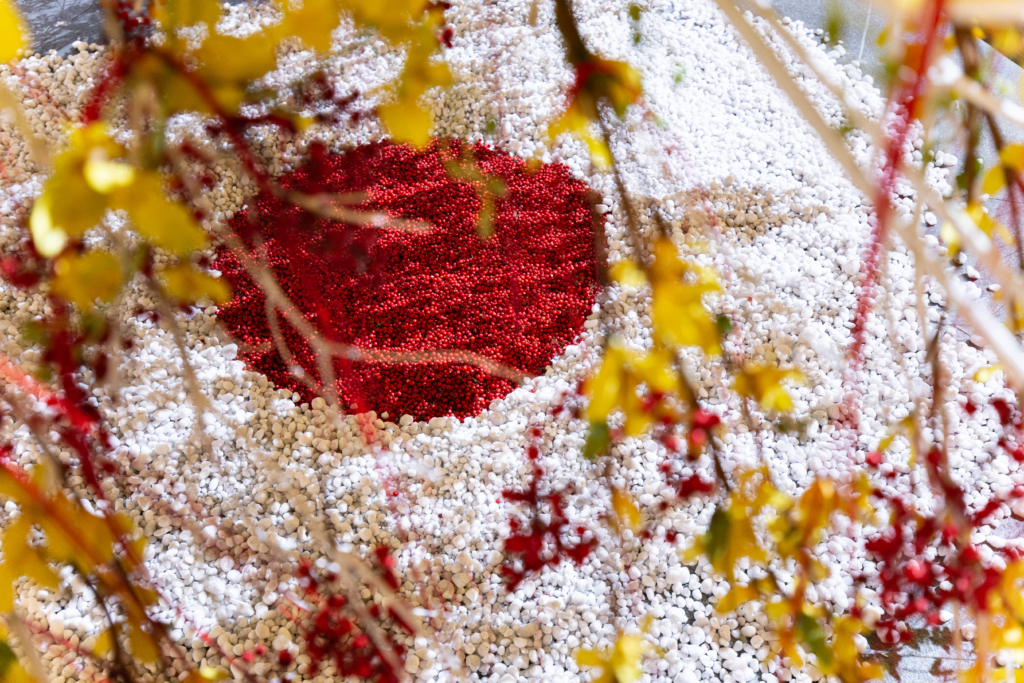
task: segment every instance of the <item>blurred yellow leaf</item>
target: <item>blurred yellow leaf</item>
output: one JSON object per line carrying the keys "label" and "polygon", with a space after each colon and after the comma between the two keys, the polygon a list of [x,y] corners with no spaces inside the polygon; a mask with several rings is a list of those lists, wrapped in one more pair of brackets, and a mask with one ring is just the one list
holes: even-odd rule
{"label": "blurred yellow leaf", "polygon": [[400,142],[407,142],[416,147],[422,147],[429,143],[432,120],[431,114],[416,103],[397,101],[378,107],[379,116],[387,128],[393,140]]}
{"label": "blurred yellow leaf", "polygon": [[1000,153],[1000,159],[1003,164],[1014,169],[1020,170],[1024,169],[1024,145],[1020,144],[1011,144],[1003,147]]}
{"label": "blurred yellow leaf", "polygon": [[177,303],[192,303],[204,297],[218,303],[225,303],[231,298],[231,292],[229,286],[224,281],[198,271],[190,265],[184,264],[169,267],[159,273],[159,278],[167,292]]}
{"label": "blurred yellow leaf", "polygon": [[216,668],[209,666],[201,666],[197,671],[193,671],[188,679],[188,683],[212,683],[218,681],[230,679],[231,677],[229,672],[221,668]]}
{"label": "blurred yellow leaf", "polygon": [[966,209],[967,214],[985,234],[991,237],[994,231],[1007,244],[1013,244],[1014,240],[1013,236],[1005,226],[1000,222],[992,218],[981,204],[975,202],[968,205]]}
{"label": "blurred yellow leaf", "polygon": [[635,436],[643,432],[657,417],[653,410],[659,405],[657,401],[643,401],[637,392],[641,384],[647,385],[647,390],[658,394],[679,393],[679,379],[672,365],[673,359],[671,353],[663,349],[656,349],[645,356],[624,350],[616,344],[610,344],[606,352],[601,367],[595,375],[586,382],[585,393],[591,398],[587,411],[588,420],[593,424],[606,422],[609,414],[616,409],[621,409],[627,418],[622,429],[627,436]]}
{"label": "blurred yellow leaf", "polygon": [[54,588],[59,586],[59,578],[40,555],[39,551],[29,543],[33,525],[29,515],[23,513],[19,518],[9,525],[0,538],[0,545],[3,549],[4,558],[0,565],[0,612],[11,612],[14,607],[14,598],[13,583],[23,577],[31,578],[43,587]]}
{"label": "blurred yellow leaf", "polygon": [[128,213],[137,231],[155,245],[179,255],[183,255],[200,248],[206,243],[206,234],[195,222],[190,211],[181,203],[168,199],[164,192],[160,175],[151,171],[144,171],[137,174],[132,184],[116,194],[113,203],[119,208],[124,208]]}
{"label": "blurred yellow leaf", "polygon": [[390,0],[384,3],[377,0],[341,0],[341,6],[350,13],[357,25],[375,28],[392,42],[401,43],[411,38],[415,30],[414,24],[422,19],[423,15],[432,4],[429,0]]}
{"label": "blurred yellow leaf", "polygon": [[950,254],[955,256],[960,250],[960,236],[959,232],[953,224],[948,221],[944,221],[940,227],[939,235],[942,241],[950,251]]}
{"label": "blurred yellow leaf", "polygon": [[129,642],[133,656],[145,663],[155,663],[159,657],[159,647],[151,635],[142,629],[141,624],[137,622],[132,622],[129,631]]}
{"label": "blurred yellow leaf", "polygon": [[731,587],[730,591],[719,600],[715,608],[718,613],[725,613],[733,611],[738,607],[752,601],[758,600],[760,597],[757,591],[749,586],[736,585]]}
{"label": "blurred yellow leaf", "polygon": [[98,186],[104,187],[110,184],[118,174],[102,164],[123,155],[124,149],[111,138],[108,130],[102,123],[71,129],[68,148],[54,159],[54,172],[46,182],[42,192],[34,204],[29,223],[35,246],[44,257],[56,256],[65,246],[68,236],[77,237],[100,222],[108,206],[108,198],[91,186],[84,172],[89,161],[99,164],[92,171]]}
{"label": "blurred yellow leaf", "polygon": [[638,71],[625,62],[602,59],[588,53],[585,59],[576,65],[576,81],[572,88],[565,113],[549,126],[548,133],[549,139],[564,133],[571,133],[588,145],[593,162],[600,168],[608,168],[612,162],[611,152],[603,140],[594,135],[592,125],[599,119],[598,104],[603,101],[607,102],[621,119],[629,106],[636,102],[642,94],[641,79]]}
{"label": "blurred yellow leaf", "polygon": [[633,498],[628,492],[616,488],[612,493],[612,506],[616,516],[617,528],[621,529],[624,528],[628,529],[635,534],[640,528],[641,524],[641,516],[640,511]]}
{"label": "blurred yellow leaf", "polygon": [[131,184],[135,178],[135,169],[130,165],[93,156],[86,160],[83,169],[83,175],[90,188],[101,194],[108,194],[117,189],[123,188]]}
{"label": "blurred yellow leaf", "polygon": [[634,288],[638,288],[646,282],[646,276],[643,270],[634,262],[630,260],[625,260],[619,262],[612,266],[609,272],[610,277],[621,285]]}
{"label": "blurred yellow leaf", "polygon": [[159,21],[164,29],[167,36],[173,40],[178,27],[192,26],[201,22],[205,23],[211,32],[219,20],[221,13],[221,4],[215,0],[157,0],[152,7],[153,17]]}
{"label": "blurred yellow leaf", "polygon": [[994,195],[998,193],[1006,184],[1006,179],[1003,167],[997,164],[987,171],[984,177],[982,191],[987,194]]}
{"label": "blurred yellow leaf", "polygon": [[634,635],[620,634],[614,646],[603,651],[589,650],[580,650],[576,656],[577,664],[582,667],[602,667],[602,676],[590,679],[596,683],[633,683],[641,678],[642,670],[642,657],[649,651],[654,648],[640,636]]}
{"label": "blurred yellow leaf", "polygon": [[194,54],[201,64],[199,71],[203,77],[213,83],[252,81],[261,77],[276,67],[275,40],[265,33],[257,33],[244,38],[213,33]]}
{"label": "blurred yellow leaf", "polygon": [[982,367],[973,375],[973,381],[981,383],[986,383],[994,377],[996,373],[1001,371],[1002,369],[1000,364],[994,364],[994,365]]}
{"label": "blurred yellow leaf", "polygon": [[51,201],[51,195],[45,192],[35,200],[30,217],[30,230],[36,250],[44,257],[51,257],[61,253],[68,241],[68,236],[63,230],[54,225]]}
{"label": "blurred yellow leaf", "polygon": [[30,48],[30,42],[26,25],[16,5],[13,0],[0,0],[0,63],[6,63],[15,58],[18,50],[24,50]]}
{"label": "blurred yellow leaf", "polygon": [[55,278],[52,283],[52,291],[67,301],[75,304],[84,310],[92,309],[97,299],[107,303],[113,300],[122,283],[121,269],[116,258],[109,253],[95,250],[82,255],[70,254],[60,257],[54,265]]}
{"label": "blurred yellow leaf", "polygon": [[650,274],[652,285],[652,318],[656,333],[663,342],[670,345],[697,346],[710,354],[721,354],[720,328],[705,306],[703,300],[705,294],[721,291],[714,271],[699,266],[685,264],[678,256],[676,248],[668,239],[660,238],[655,242],[654,261]]}
{"label": "blurred yellow leaf", "polygon": [[594,134],[592,122],[577,101],[573,101],[561,117],[551,124],[548,129],[548,137],[552,139],[563,133],[569,133],[585,143],[588,147],[593,162],[598,168],[603,170],[609,168],[612,163],[611,151],[602,139]]}
{"label": "blurred yellow leaf", "polygon": [[407,142],[419,148],[428,144],[432,118],[431,113],[420,105],[419,99],[428,88],[449,85],[451,81],[450,71],[445,63],[432,61],[439,44],[434,33],[433,22],[426,22],[415,28],[414,39],[409,48],[405,64],[397,86],[395,100],[377,109],[393,140]]}
{"label": "blurred yellow leaf", "polygon": [[114,643],[114,639],[110,629],[106,629],[101,633],[92,649],[93,654],[99,658],[103,658],[112,650]]}
{"label": "blurred yellow leaf", "polygon": [[329,51],[331,44],[331,35],[340,23],[340,4],[335,0],[302,0],[300,9],[293,8],[287,3],[282,3],[285,15],[283,21],[275,30],[276,34],[281,37],[296,36],[309,48],[322,53]]}
{"label": "blurred yellow leaf", "polygon": [[762,410],[767,411],[789,412],[793,409],[794,405],[789,395],[781,385],[782,381],[788,379],[800,381],[803,375],[795,370],[783,370],[766,366],[753,364],[741,368],[734,380],[734,388],[739,395],[756,401]]}

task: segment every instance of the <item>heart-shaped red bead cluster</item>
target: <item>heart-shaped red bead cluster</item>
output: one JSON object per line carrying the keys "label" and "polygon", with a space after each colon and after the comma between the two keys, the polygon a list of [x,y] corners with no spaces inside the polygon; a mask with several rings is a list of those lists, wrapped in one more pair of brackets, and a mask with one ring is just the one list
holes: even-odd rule
{"label": "heart-shaped red bead cluster", "polygon": [[[358,226],[319,217],[265,192],[232,219],[232,228],[246,240],[257,260],[268,264],[285,293],[326,339],[361,349],[400,353],[440,350],[468,351],[527,374],[537,374],[579,334],[598,290],[595,254],[595,220],[589,188],[558,163],[529,168],[523,160],[478,144],[473,147],[473,180],[452,179],[444,162],[468,157],[463,143],[444,139],[421,151],[389,143],[368,144],[336,156],[314,148],[305,167],[281,179],[282,187],[310,194],[363,192],[367,198],[356,210],[379,212],[430,226],[418,229]],[[333,360],[339,394],[345,404],[392,415],[410,414],[419,419],[448,415],[462,417],[477,414],[516,385],[475,365],[431,356],[430,362],[367,362],[338,357]],[[299,379],[305,374],[322,390],[315,355],[305,340],[278,314],[281,334],[292,358],[287,364],[277,351],[267,319],[264,295],[231,252],[221,246],[216,264],[233,287],[234,299],[220,309],[219,318],[242,344],[242,357],[249,367],[310,400],[317,394]],[[483,188],[501,188],[494,198],[493,236],[481,239],[477,229]]]}

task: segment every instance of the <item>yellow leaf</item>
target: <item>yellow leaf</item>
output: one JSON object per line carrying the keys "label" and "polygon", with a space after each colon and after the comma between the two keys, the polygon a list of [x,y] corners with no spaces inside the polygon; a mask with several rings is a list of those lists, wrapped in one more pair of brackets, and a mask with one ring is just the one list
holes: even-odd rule
{"label": "yellow leaf", "polygon": [[[72,129],[69,135],[69,148],[54,159],[54,172],[46,182],[30,216],[30,227],[36,247],[42,255],[49,257],[57,255],[65,246],[68,236],[77,237],[100,222],[108,206],[108,198],[93,188],[86,177],[85,168],[89,160],[109,161],[123,155],[124,149],[111,139],[108,129],[99,123]],[[107,170],[98,166],[94,173],[101,187],[109,180]]]}
{"label": "yellow leaf", "polygon": [[940,228],[939,235],[942,241],[948,248],[953,255],[960,251],[960,233],[952,223],[945,221]]}
{"label": "yellow leaf", "polygon": [[45,192],[38,197],[33,206],[29,222],[34,245],[37,251],[44,257],[53,257],[60,253],[68,243],[68,237],[65,231],[54,225],[52,212],[51,195]]}
{"label": "yellow leaf", "polygon": [[587,412],[588,420],[592,423],[605,421],[608,415],[618,404],[623,385],[626,356],[625,352],[616,346],[609,346],[602,364],[597,374],[586,383],[586,392],[590,397]]}
{"label": "yellow leaf", "polygon": [[639,679],[642,673],[641,662],[645,653],[652,649],[651,645],[642,638],[636,635],[620,634],[614,646],[603,651],[581,650],[576,655],[577,664],[590,667],[597,666],[603,669],[602,676],[594,680],[600,683],[633,683]]}
{"label": "yellow leaf", "polygon": [[433,55],[439,44],[433,32],[433,22],[426,22],[416,27],[414,35],[397,88],[396,100],[377,109],[393,139],[420,147],[428,143],[431,124],[431,113],[419,105],[420,96],[429,88],[450,85],[451,75],[446,64],[433,62]]}
{"label": "yellow leaf", "polygon": [[966,213],[977,225],[985,234],[991,237],[993,232],[997,233],[1004,242],[1008,244],[1014,244],[1014,238],[1007,228],[1000,222],[992,218],[982,205],[978,203],[972,203],[967,206]]}
{"label": "yellow leaf", "polygon": [[230,673],[221,668],[216,668],[208,666],[201,666],[198,671],[192,672],[188,679],[188,683],[211,683],[231,678]]}
{"label": "yellow leaf", "polygon": [[756,590],[748,586],[737,585],[732,587],[728,593],[720,599],[716,606],[716,610],[720,613],[725,613],[733,611],[738,607],[752,601],[758,600],[760,597]]}
{"label": "yellow leaf", "polygon": [[211,32],[219,20],[221,13],[221,4],[215,0],[161,0],[153,4],[153,15],[161,24],[167,36],[172,40],[175,36],[175,29],[179,27],[193,26],[201,22],[205,23]]}
{"label": "yellow leaf", "polygon": [[604,170],[610,168],[612,161],[611,151],[602,139],[594,135],[591,120],[581,108],[578,100],[574,100],[560,118],[550,125],[548,129],[548,138],[553,139],[562,133],[568,133],[584,142],[588,147],[594,165],[599,169]]}
{"label": "yellow leaf", "polygon": [[646,276],[642,268],[632,261],[627,260],[618,262],[610,269],[609,274],[612,279],[622,285],[634,288],[638,288],[646,282]]}
{"label": "yellow leaf", "polygon": [[431,4],[430,0],[390,0],[384,3],[377,0],[341,0],[342,7],[350,13],[357,25],[375,28],[391,41],[397,43],[406,42],[414,33],[413,23],[423,18],[424,13]]}
{"label": "yellow leaf", "polygon": [[762,410],[766,411],[790,412],[794,406],[791,398],[781,385],[782,381],[787,379],[802,380],[802,374],[793,370],[784,371],[779,369],[755,364],[746,366],[740,369],[734,380],[734,388],[738,394],[746,398],[755,400]]}
{"label": "yellow leaf", "polygon": [[205,297],[217,303],[226,303],[232,295],[226,282],[195,270],[191,265],[178,265],[166,268],[158,275],[168,294],[179,303],[191,303]]}
{"label": "yellow leaf", "polygon": [[243,38],[219,34],[210,35],[194,54],[201,64],[199,71],[202,76],[214,83],[249,81],[258,79],[276,67],[276,57],[273,38],[262,32]]}
{"label": "yellow leaf", "polygon": [[54,268],[56,276],[52,283],[52,291],[67,301],[76,304],[83,310],[92,309],[97,299],[109,304],[119,290],[122,282],[120,267],[117,261],[111,254],[100,251],[91,251],[83,255],[71,254],[63,256],[56,261]]}
{"label": "yellow leaf", "polygon": [[978,382],[983,384],[986,383],[994,377],[996,373],[1001,371],[1002,369],[1000,364],[994,364],[994,365],[982,367],[973,375],[973,381]]}
{"label": "yellow leaf", "polygon": [[302,7],[296,10],[285,4],[284,8],[285,16],[282,23],[274,30],[279,37],[295,36],[301,39],[306,46],[319,52],[326,52],[330,50],[332,33],[340,24],[340,5],[334,0],[302,0]]}
{"label": "yellow leaf", "polygon": [[144,631],[138,623],[132,623],[129,632],[129,643],[131,647],[132,654],[138,659],[146,663],[155,663],[159,657],[159,649],[156,642],[150,634]]}
{"label": "yellow leaf", "polygon": [[206,234],[195,222],[190,212],[183,204],[168,199],[164,193],[160,176],[156,172],[146,171],[137,174],[133,183],[114,195],[113,204],[118,208],[125,208],[138,232],[156,245],[179,255],[184,255],[202,247],[206,241]]}
{"label": "yellow leaf", "polygon": [[1005,165],[1018,170],[1024,169],[1024,145],[1020,144],[1011,144],[1004,147],[1000,153],[1000,161]]}
{"label": "yellow leaf", "polygon": [[641,528],[641,515],[639,509],[631,495],[627,492],[617,489],[612,491],[612,505],[616,516],[618,528],[626,528],[635,534]]}
{"label": "yellow leaf", "polygon": [[991,195],[997,194],[1006,184],[1006,177],[1002,166],[997,164],[990,169],[985,175],[982,189],[984,193]]}
{"label": "yellow leaf", "polygon": [[703,295],[721,290],[716,275],[708,269],[684,263],[678,256],[676,248],[668,239],[660,238],[655,242],[654,259],[650,275],[652,283],[652,318],[656,332],[661,340],[668,345],[698,346],[711,355],[721,353],[720,332],[717,321],[712,318],[703,301]]}
{"label": "yellow leaf", "polygon": [[123,188],[131,184],[135,178],[135,169],[130,165],[93,156],[84,163],[83,174],[90,188],[101,194],[108,194],[117,189]]}
{"label": "yellow leaf", "polygon": [[416,147],[423,147],[429,143],[432,120],[431,113],[416,103],[403,102],[402,100],[377,107],[379,115],[393,140],[397,142],[406,142]]}
{"label": "yellow leaf", "polygon": [[13,0],[0,0],[0,62],[5,63],[15,58],[18,50],[27,50],[31,46],[26,25],[16,5]]}
{"label": "yellow leaf", "polygon": [[92,649],[93,654],[98,657],[103,658],[112,650],[114,643],[114,639],[110,629],[108,629],[103,631],[97,639],[95,644]]}

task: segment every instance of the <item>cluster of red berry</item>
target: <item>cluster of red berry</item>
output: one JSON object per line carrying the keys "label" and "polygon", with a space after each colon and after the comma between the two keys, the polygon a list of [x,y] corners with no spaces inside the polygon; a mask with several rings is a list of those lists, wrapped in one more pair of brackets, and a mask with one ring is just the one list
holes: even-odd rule
{"label": "cluster of red berry", "polygon": [[[422,151],[389,143],[368,144],[338,156],[313,148],[307,165],[280,181],[284,188],[309,194],[365,193],[366,199],[355,210],[376,212],[427,228],[416,230],[349,224],[324,218],[268,193],[258,194],[248,211],[237,213],[230,225],[272,269],[284,292],[326,339],[361,349],[395,352],[449,351],[474,353],[527,374],[539,373],[579,333],[598,290],[592,192],[559,163],[530,168],[522,160],[477,144],[467,156],[461,142],[445,139]],[[334,358],[339,393],[345,404],[395,415],[410,414],[419,419],[448,415],[462,417],[476,414],[514,388],[514,383],[457,360],[449,361],[371,362]],[[231,283],[235,297],[218,315],[231,333],[244,344],[243,360],[281,387],[292,389],[308,400],[316,395],[300,378],[306,375],[321,389],[316,353],[278,312],[281,332],[294,362],[290,367],[277,352],[267,318],[264,294],[229,250],[220,249],[216,265]],[[504,190],[493,198],[493,235],[483,238],[477,233],[482,197],[497,181]],[[445,162],[472,157],[477,179],[452,178]]]}

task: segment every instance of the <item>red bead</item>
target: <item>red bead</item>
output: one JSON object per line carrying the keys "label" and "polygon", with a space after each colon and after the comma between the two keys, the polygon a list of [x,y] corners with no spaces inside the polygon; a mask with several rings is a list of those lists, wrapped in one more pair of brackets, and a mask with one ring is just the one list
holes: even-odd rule
{"label": "red bead", "polygon": [[[263,251],[285,293],[327,338],[364,349],[410,352],[443,349],[469,350],[529,374],[538,373],[577,336],[597,294],[593,222],[586,185],[573,179],[567,167],[555,163],[530,174],[522,160],[477,144],[474,154],[481,172],[505,182],[505,196],[495,200],[494,235],[485,241],[477,235],[476,224],[481,202],[471,184],[448,177],[439,149],[453,141],[436,143],[422,152],[386,142],[366,145],[339,156],[316,150],[303,168],[281,179],[284,187],[309,193],[367,192],[369,200],[355,208],[431,223],[428,233],[350,225],[322,219],[266,193],[256,196],[255,211],[236,214],[230,226],[253,246],[258,232]],[[353,362],[338,357],[334,364],[342,404],[421,419],[444,415],[475,415],[515,386],[478,368],[457,362],[401,363]],[[219,317],[233,335],[250,347],[241,355],[250,367],[267,375],[276,385],[294,390],[309,402],[314,396],[277,355],[265,316],[264,297],[230,252],[221,247],[216,265],[231,283],[235,298],[221,309]],[[308,345],[279,315],[282,334],[301,372],[319,382],[316,359]]]}

